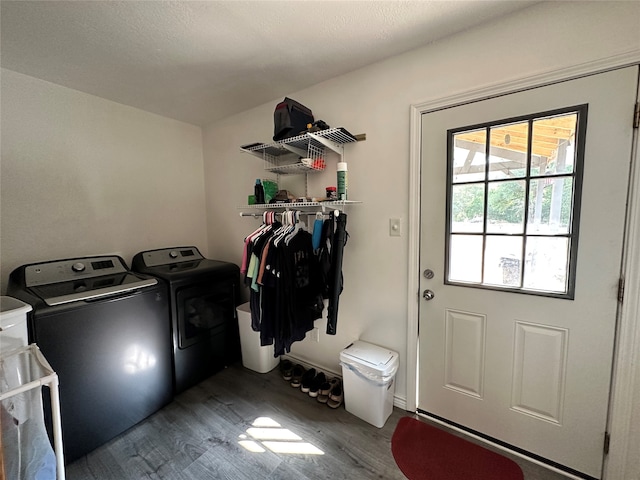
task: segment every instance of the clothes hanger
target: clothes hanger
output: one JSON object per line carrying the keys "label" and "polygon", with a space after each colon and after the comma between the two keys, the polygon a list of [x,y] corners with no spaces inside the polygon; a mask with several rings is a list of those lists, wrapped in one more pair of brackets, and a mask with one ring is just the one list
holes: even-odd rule
{"label": "clothes hanger", "polygon": [[245,242],[249,241],[253,243],[259,238],[266,233],[272,230],[275,216],[273,211],[264,211],[263,214],[263,223],[253,232],[246,237],[245,238]]}
{"label": "clothes hanger", "polygon": [[282,212],[281,217],[281,226],[273,232],[273,239],[272,241],[274,246],[277,247],[279,243],[281,235],[285,232],[288,227],[288,211]]}
{"label": "clothes hanger", "polygon": [[296,217],[296,222],[294,230],[289,234],[286,236],[285,241],[285,245],[289,245],[289,243],[302,229],[302,231],[306,231],[306,224],[302,221],[300,219],[301,212],[299,211],[295,211]]}
{"label": "clothes hanger", "polygon": [[277,247],[279,246],[284,237],[294,229],[295,221],[295,211],[287,211],[283,213],[283,219],[286,219],[285,229],[281,231],[278,236],[274,241],[274,245]]}

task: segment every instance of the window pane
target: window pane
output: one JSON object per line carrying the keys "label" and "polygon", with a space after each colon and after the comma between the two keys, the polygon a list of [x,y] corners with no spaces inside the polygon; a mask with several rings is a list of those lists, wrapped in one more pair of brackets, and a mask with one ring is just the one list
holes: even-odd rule
{"label": "window pane", "polygon": [[480,181],[485,179],[486,147],[486,129],[478,130],[455,134],[453,137],[453,169],[452,173],[453,183],[457,183],[473,181]]}
{"label": "window pane", "polygon": [[476,283],[481,282],[482,260],[482,236],[462,235],[452,235],[450,239],[449,269],[448,276],[449,281],[471,282]]}
{"label": "window pane", "polygon": [[578,116],[576,112],[565,115],[540,119],[533,121],[532,136],[532,165],[531,176],[554,174],[570,173],[574,171],[575,148],[575,134]]}
{"label": "window pane", "polygon": [[488,195],[487,218],[487,233],[493,233],[518,234],[523,233],[524,217],[525,193],[526,181],[515,181],[497,182],[489,184]]}
{"label": "window pane", "polygon": [[531,180],[530,184],[528,222],[528,234],[566,234],[570,233],[573,187],[573,177],[554,177]]}
{"label": "window pane", "polygon": [[573,227],[580,213],[573,211],[577,201],[575,196],[580,187],[583,152],[577,150],[585,133],[587,105],[517,117],[449,131],[448,185],[447,212],[448,257],[447,269],[449,282],[532,293],[540,295],[574,298],[571,253],[575,241]]}
{"label": "window pane", "polygon": [[521,279],[520,275],[522,259],[522,237],[518,236],[514,237],[504,236],[486,236],[484,272],[484,284],[499,286],[503,286],[520,287]]}
{"label": "window pane", "polygon": [[569,255],[568,250],[568,239],[564,237],[559,238],[531,237],[527,241],[527,247],[524,280],[524,287],[535,290],[558,293],[563,293],[567,292],[567,276]]}
{"label": "window pane", "polygon": [[469,184],[465,185],[455,185],[452,187],[451,210],[451,231],[454,233],[479,233],[483,231],[484,209],[484,184]]}
{"label": "window pane", "polygon": [[516,124],[496,126],[490,129],[489,179],[519,178],[525,176],[527,172],[528,132],[528,122],[524,122]]}

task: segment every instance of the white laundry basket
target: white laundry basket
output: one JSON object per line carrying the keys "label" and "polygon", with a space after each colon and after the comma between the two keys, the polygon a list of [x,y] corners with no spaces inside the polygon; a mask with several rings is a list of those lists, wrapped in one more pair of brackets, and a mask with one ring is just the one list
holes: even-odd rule
{"label": "white laundry basket", "polygon": [[253,330],[251,326],[251,312],[249,303],[245,303],[237,307],[237,311],[241,349],[242,360],[243,366],[259,373],[266,373],[274,369],[279,363],[279,357],[273,357],[274,348],[273,345],[261,346],[260,341],[260,333]]}
{"label": "white laundry basket", "polygon": [[392,412],[395,389],[395,376],[399,366],[398,353],[385,348],[361,341],[357,341],[344,349],[340,354],[340,359],[342,367],[345,409],[365,421],[379,428],[383,427]]}

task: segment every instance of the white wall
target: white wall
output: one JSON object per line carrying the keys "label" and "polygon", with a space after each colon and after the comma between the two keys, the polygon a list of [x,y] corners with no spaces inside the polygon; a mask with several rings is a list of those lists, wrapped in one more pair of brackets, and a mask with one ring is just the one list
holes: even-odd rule
{"label": "white wall", "polygon": [[172,120],[3,69],[1,79],[1,154],[0,243],[1,265],[0,282],[5,293],[8,275],[13,268],[26,263],[97,254],[120,254],[129,265],[131,258],[137,251],[176,245],[195,244],[207,252],[205,201],[201,128]]}
{"label": "white wall", "polygon": [[[340,300],[338,334],[333,338],[322,333],[319,344],[306,340],[294,345],[292,353],[314,364],[338,371],[339,352],[357,337],[400,352],[401,367],[397,377],[397,396],[406,398],[406,365],[408,246],[407,234],[409,169],[409,108],[413,104],[491,85],[581,64],[640,49],[640,2],[552,2],[541,4],[481,27],[289,95],[312,109],[316,119],[323,119],[332,126],[343,126],[353,133],[367,133],[367,141],[345,147],[349,167],[349,198],[364,201],[362,205],[349,207],[348,229],[350,238],[345,250],[344,276],[345,288]],[[264,175],[260,161],[239,151],[239,145],[257,141],[268,142],[272,134],[272,113],[278,98],[269,103],[210,126],[204,130],[205,177],[207,185],[207,208],[209,219],[209,250],[215,257],[240,262],[243,237],[255,228],[257,221],[238,217],[236,206],[245,204],[255,179]],[[388,220],[393,217],[403,218],[403,234],[400,238],[388,235]],[[311,195],[322,195],[324,184],[335,184],[335,171],[323,173]],[[324,331],[326,321],[315,322]]]}

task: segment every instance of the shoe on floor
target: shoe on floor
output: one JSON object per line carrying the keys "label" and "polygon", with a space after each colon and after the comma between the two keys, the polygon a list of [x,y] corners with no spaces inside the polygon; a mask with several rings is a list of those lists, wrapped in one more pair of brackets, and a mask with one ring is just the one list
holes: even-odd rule
{"label": "shoe on floor", "polygon": [[301,379],[301,384],[300,388],[303,393],[308,393],[312,382],[313,380],[317,374],[316,368],[312,368],[306,371]]}
{"label": "shoe on floor", "polygon": [[335,409],[341,406],[343,402],[343,393],[342,382],[338,381],[333,387],[330,392],[327,404],[329,407]]}
{"label": "shoe on floor", "polygon": [[320,386],[317,398],[317,401],[321,403],[327,403],[329,398],[329,394],[331,390],[337,383],[339,379],[334,377],[327,380]]}
{"label": "shoe on floor", "polygon": [[285,360],[281,361],[279,365],[280,367],[280,371],[284,380],[287,381],[291,381],[292,379],[293,373],[293,369],[294,367],[291,361],[285,359]]}
{"label": "shoe on floor", "polygon": [[325,383],[327,379],[325,374],[323,372],[319,372],[315,377],[310,384],[309,389],[309,396],[316,398],[319,394],[320,386]]}
{"label": "shoe on floor", "polygon": [[302,365],[298,364],[296,364],[293,368],[292,372],[292,376],[290,385],[295,388],[299,388],[301,385],[301,380],[304,375],[305,375],[306,371],[306,370]]}

